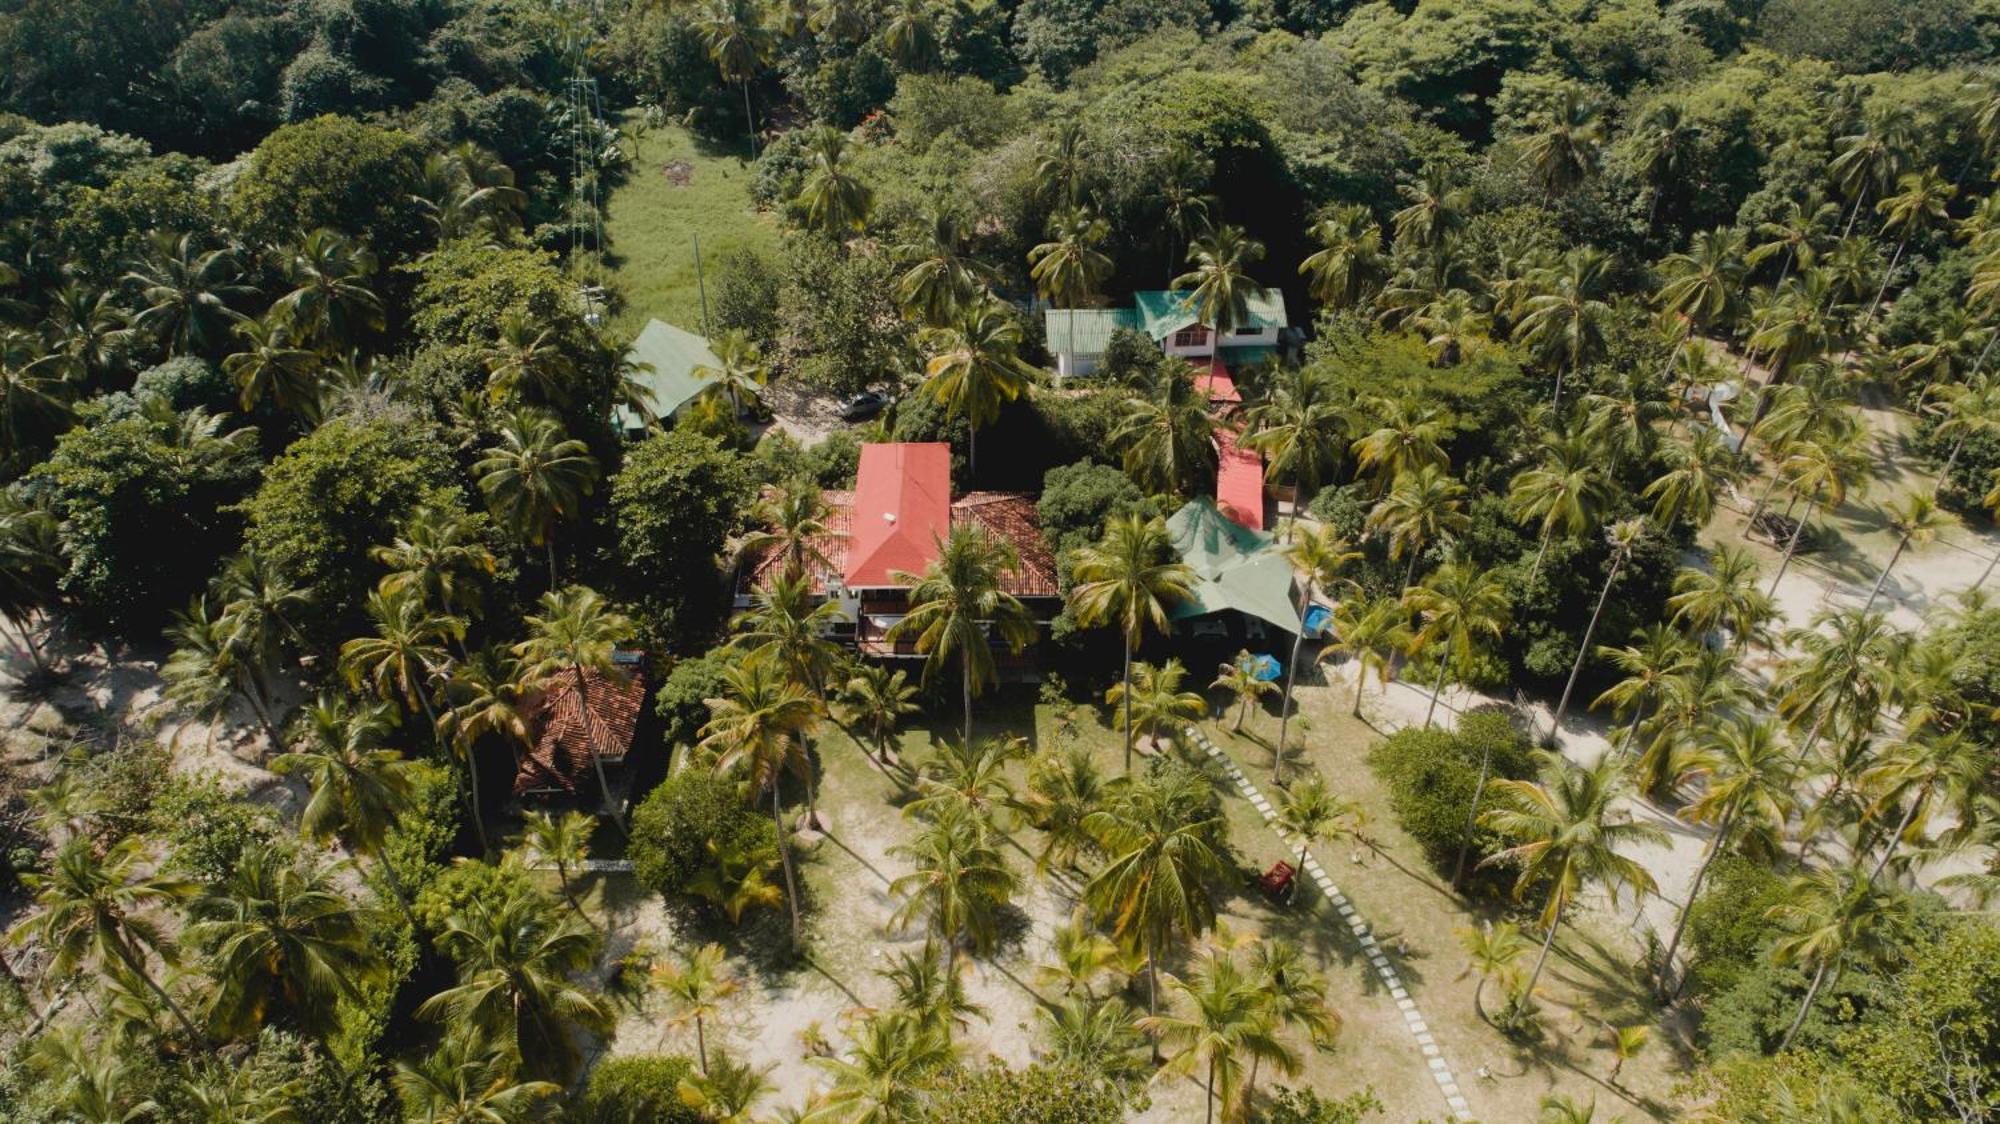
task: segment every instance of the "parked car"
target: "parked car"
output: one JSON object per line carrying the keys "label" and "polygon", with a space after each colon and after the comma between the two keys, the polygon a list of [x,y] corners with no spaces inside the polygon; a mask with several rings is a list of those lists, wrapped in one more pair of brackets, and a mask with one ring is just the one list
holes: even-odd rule
{"label": "parked car", "polygon": [[889,405],[890,397],[884,392],[869,390],[855,395],[841,404],[841,419],[851,422],[867,420],[881,413]]}

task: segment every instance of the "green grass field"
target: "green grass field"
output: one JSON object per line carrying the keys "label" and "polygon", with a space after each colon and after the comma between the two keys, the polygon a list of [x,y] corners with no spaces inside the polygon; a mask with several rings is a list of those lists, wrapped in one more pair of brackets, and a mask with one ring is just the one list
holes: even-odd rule
{"label": "green grass field", "polygon": [[[628,178],[607,200],[610,282],[623,301],[611,323],[616,330],[633,335],[650,318],[662,319],[692,331],[701,331],[701,302],[693,252],[698,237],[712,295],[717,265],[726,253],[739,247],[770,253],[779,242],[774,220],[753,210],[749,194],[753,167],[742,152],[717,150],[676,125],[651,127],[631,145],[635,159]],[[679,183],[669,169],[679,172],[686,183]]]}

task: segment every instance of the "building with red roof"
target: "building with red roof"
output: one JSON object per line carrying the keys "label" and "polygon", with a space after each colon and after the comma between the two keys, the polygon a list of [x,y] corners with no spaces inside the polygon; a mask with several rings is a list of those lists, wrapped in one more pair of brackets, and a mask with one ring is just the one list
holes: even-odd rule
{"label": "building with red roof", "polygon": [[[584,673],[584,691],[580,694],[571,675],[560,677],[545,690],[525,699],[522,709],[536,730],[536,742],[520,760],[512,786],[516,798],[597,797],[596,764],[621,774],[637,738],[646,694],[642,652],[620,650],[613,655],[617,673],[610,676],[592,668]],[[585,719],[584,698],[587,694],[590,720]]]}

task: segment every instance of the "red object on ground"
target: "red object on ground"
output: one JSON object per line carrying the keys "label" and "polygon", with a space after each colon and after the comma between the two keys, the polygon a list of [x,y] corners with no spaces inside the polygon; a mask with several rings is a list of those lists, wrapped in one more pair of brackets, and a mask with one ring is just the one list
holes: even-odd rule
{"label": "red object on ground", "polygon": [[1279,861],[1259,878],[1258,884],[1261,891],[1274,898],[1287,896],[1291,890],[1296,871],[1288,862]]}
{"label": "red object on ground", "polygon": [[1220,428],[1217,432],[1219,459],[1216,493],[1217,507],[1226,517],[1249,529],[1260,530],[1264,529],[1264,468],[1262,455],[1238,447],[1236,434]]}
{"label": "red object on ground", "polygon": [[1242,397],[1225,365],[1218,358],[1211,361],[1206,370],[1196,376],[1196,386],[1212,404],[1220,405],[1225,404],[1234,405],[1242,403]]}
{"label": "red object on ground", "polygon": [[950,450],[945,443],[893,443],[862,446],[851,510],[849,547],[843,576],[848,587],[881,587],[898,585],[890,576],[893,571],[917,573],[938,557],[938,543],[948,534],[951,510]]}

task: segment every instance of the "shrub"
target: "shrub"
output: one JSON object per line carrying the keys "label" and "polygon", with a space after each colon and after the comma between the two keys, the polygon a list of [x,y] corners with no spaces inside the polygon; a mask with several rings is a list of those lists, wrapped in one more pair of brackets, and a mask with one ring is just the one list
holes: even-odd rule
{"label": "shrub", "polygon": [[703,1117],[680,1100],[679,1084],[694,1074],[694,1067],[686,1057],[659,1055],[632,1055],[608,1058],[592,1069],[584,1094],[564,1118],[576,1124],[631,1124],[642,1121],[652,1124],[699,1124]]}
{"label": "shrub", "polygon": [[543,892],[527,868],[516,862],[490,863],[460,858],[415,894],[413,910],[419,922],[428,932],[442,932],[451,917],[474,901],[499,902],[518,896],[532,896]]}
{"label": "shrub", "polygon": [[366,240],[387,255],[414,247],[424,235],[424,225],[413,199],[420,186],[423,145],[409,135],[331,114],[279,128],[259,143],[233,188],[230,203],[237,224],[261,237],[281,239],[326,226]]}
{"label": "shrub", "polygon": [[[659,640],[680,641],[701,637],[719,620],[724,608],[717,561],[727,535],[737,527],[739,514],[750,498],[751,481],[746,460],[708,437],[678,430],[651,436],[628,450],[623,469],[611,480],[611,506],[615,519],[622,575],[621,597],[643,606],[644,623]],[[661,582],[661,575],[673,575],[673,581]]]}
{"label": "shrub", "polygon": [[1114,1124],[1125,1116],[1119,1098],[1098,1079],[1074,1066],[1038,1063],[1016,1070],[998,1064],[976,1069],[955,1069],[939,1078],[923,1119],[941,1124]]}
{"label": "shrub", "polygon": [[224,787],[213,778],[193,778],[176,774],[153,803],[149,816],[154,830],[166,839],[171,865],[195,879],[214,884],[229,878],[246,846],[272,841],[277,827],[268,809],[248,801],[244,794]]}
{"label": "shrub", "polygon": [[1059,466],[1046,472],[1037,508],[1043,539],[1067,574],[1067,555],[1077,548],[1090,545],[1099,538],[1110,515],[1151,510],[1141,490],[1119,470],[1102,464],[1079,463]]}
{"label": "shrub", "polygon": [[1739,974],[1761,962],[1779,927],[1766,916],[1769,908],[1784,899],[1784,879],[1762,863],[1727,854],[1716,859],[1702,891],[1689,910],[1685,939],[1692,967],[1692,984],[1700,994],[1729,988]]}
{"label": "shrub", "polygon": [[724,680],[724,670],[732,661],[719,650],[676,662],[655,695],[655,711],[662,721],[665,741],[670,750],[693,745],[699,738],[699,730],[711,716],[705,700],[721,696]]}
{"label": "shrub", "polygon": [[767,259],[754,251],[739,247],[726,252],[718,263],[714,323],[717,330],[741,329],[760,342],[770,339],[777,324],[776,309],[780,282],[779,275]]}
{"label": "shrub", "polygon": [[238,408],[238,395],[233,380],[212,364],[194,356],[177,356],[139,373],[135,382],[134,393],[140,395],[152,394],[161,397],[176,411],[201,408],[215,415]]}
{"label": "shrub", "polygon": [[1269,1124],[1356,1124],[1383,1111],[1383,1106],[1370,1088],[1337,1100],[1326,1099],[1312,1089],[1296,1089],[1280,1086],[1275,1089],[1273,1100],[1263,1119]]}
{"label": "shrub", "polygon": [[744,871],[732,860],[726,878],[716,879],[722,859],[747,860],[750,872],[760,875],[779,857],[777,829],[768,816],[744,803],[734,783],[701,769],[684,768],[673,774],[642,801],[634,813],[629,851],[636,881],[676,904],[722,908],[722,898],[740,885]]}
{"label": "shrub", "polygon": [[[1442,869],[1454,864],[1462,844],[1467,841],[1467,821],[1483,758],[1490,751],[1490,778],[1522,778],[1534,775],[1534,760],[1529,739],[1515,724],[1510,711],[1495,708],[1464,714],[1456,731],[1412,726],[1398,732],[1371,749],[1368,759],[1371,768],[1390,790],[1391,809],[1401,826],[1421,845],[1428,860]],[[1472,829],[1470,862],[1498,850],[1495,839],[1483,828]]]}

